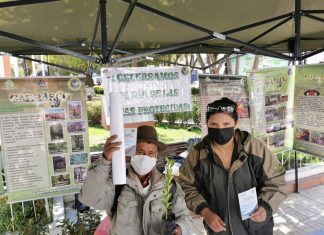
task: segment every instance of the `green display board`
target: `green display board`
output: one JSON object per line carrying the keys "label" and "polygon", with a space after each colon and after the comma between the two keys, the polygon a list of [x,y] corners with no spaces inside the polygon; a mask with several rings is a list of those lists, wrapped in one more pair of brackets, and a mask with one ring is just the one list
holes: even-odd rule
{"label": "green display board", "polygon": [[83,77],[39,77],[34,78],[4,79],[0,80],[0,126],[2,142],[2,150],[9,202],[21,201],[63,195],[78,192],[86,174],[86,169],[90,162],[89,155],[88,126],[86,104],[86,95]]}

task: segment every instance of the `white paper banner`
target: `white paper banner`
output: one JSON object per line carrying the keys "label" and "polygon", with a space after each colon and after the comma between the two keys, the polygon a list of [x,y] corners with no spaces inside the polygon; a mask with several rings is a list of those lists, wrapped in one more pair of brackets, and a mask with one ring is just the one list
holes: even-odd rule
{"label": "white paper banner", "polygon": [[190,82],[191,76],[189,68],[185,67],[133,67],[131,68],[103,68],[101,71],[105,91],[105,95],[109,92],[120,92],[123,98],[123,111],[124,115],[138,115],[160,113],[180,112],[191,111],[191,93]]}
{"label": "white paper banner", "polygon": [[123,117],[122,108],[122,98],[120,92],[112,92],[109,94],[110,104],[110,115],[111,127],[110,129],[111,135],[117,135],[117,140],[122,142],[118,151],[114,151],[112,155],[112,168],[113,184],[117,185],[122,184],[126,184],[126,171],[125,154],[124,131]]}

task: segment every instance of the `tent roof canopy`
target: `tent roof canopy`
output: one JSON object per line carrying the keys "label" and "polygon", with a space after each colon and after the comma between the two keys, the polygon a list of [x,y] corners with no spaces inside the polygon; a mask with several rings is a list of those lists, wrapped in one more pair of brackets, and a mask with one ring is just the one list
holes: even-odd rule
{"label": "tent roof canopy", "polygon": [[[8,0],[0,2],[0,50],[15,55],[42,54],[67,54],[97,63],[110,63],[124,61],[153,54],[174,53],[251,53],[270,56],[290,60],[301,60],[324,50],[324,0],[270,0],[247,0],[243,1],[235,0],[201,0],[197,1],[183,0],[161,0],[157,1],[145,0],[25,0],[16,1]],[[112,54],[123,54],[113,60]],[[292,52],[292,57],[286,54]]]}

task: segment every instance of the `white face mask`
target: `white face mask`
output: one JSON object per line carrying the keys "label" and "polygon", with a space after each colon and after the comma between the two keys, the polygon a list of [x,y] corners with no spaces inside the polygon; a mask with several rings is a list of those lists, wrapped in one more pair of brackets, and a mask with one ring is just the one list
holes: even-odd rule
{"label": "white face mask", "polygon": [[139,175],[145,175],[149,173],[153,168],[156,164],[157,158],[150,157],[145,155],[136,155],[131,158],[131,165],[134,169]]}

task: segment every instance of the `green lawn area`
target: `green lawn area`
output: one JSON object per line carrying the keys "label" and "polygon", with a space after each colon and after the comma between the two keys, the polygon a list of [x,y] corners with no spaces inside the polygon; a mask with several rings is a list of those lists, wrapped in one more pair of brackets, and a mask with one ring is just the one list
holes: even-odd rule
{"label": "green lawn area", "polygon": [[[194,137],[199,137],[201,136],[201,132],[199,128],[195,127],[191,128],[188,132],[186,127],[175,126],[175,125],[170,126],[166,124],[156,125],[157,133],[158,131],[159,140],[163,142],[168,144],[170,143],[174,143],[183,141],[187,141],[189,138]],[[106,138],[110,136],[110,135],[109,131],[104,130],[100,125],[96,126],[89,126],[89,132],[90,150],[91,152],[98,151],[102,151],[103,145],[105,141]]]}

